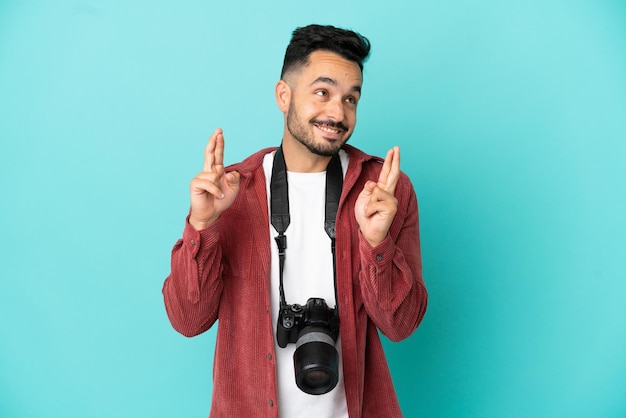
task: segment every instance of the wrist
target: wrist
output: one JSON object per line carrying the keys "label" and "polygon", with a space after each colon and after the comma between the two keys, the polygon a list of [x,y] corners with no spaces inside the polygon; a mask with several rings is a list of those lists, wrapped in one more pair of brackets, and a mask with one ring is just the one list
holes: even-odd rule
{"label": "wrist", "polygon": [[369,246],[373,248],[376,247],[386,240],[387,234],[381,237],[374,237],[376,238],[369,237],[362,231],[360,231],[361,235],[364,240]]}
{"label": "wrist", "polygon": [[193,217],[194,216],[189,216],[188,221],[188,222],[196,231],[200,231],[205,229],[207,228],[214,223],[217,219],[207,220],[198,220]]}

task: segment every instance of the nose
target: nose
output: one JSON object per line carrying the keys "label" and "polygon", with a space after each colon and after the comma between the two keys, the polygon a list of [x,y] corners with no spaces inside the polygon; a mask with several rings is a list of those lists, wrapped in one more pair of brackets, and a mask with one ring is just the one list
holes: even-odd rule
{"label": "nose", "polygon": [[343,101],[339,99],[335,99],[328,102],[326,108],[326,113],[328,117],[336,122],[343,121],[345,116],[343,104]]}

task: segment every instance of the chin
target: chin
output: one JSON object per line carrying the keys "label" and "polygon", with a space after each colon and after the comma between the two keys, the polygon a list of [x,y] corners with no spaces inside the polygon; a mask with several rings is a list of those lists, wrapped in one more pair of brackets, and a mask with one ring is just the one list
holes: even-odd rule
{"label": "chin", "polygon": [[319,144],[307,145],[307,148],[313,153],[317,155],[324,156],[332,156],[338,153],[342,146],[343,146],[344,142],[337,142],[330,145],[330,146],[326,144],[322,145]]}

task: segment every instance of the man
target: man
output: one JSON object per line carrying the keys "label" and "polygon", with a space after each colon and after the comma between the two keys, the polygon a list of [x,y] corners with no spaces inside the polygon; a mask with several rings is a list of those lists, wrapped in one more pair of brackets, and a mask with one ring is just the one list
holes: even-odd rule
{"label": "man", "polygon": [[[211,417],[401,417],[401,413],[377,330],[395,342],[408,337],[418,326],[426,311],[427,295],[421,272],[417,200],[409,178],[399,170],[400,148],[391,148],[383,161],[346,144],[355,127],[357,106],[361,96],[363,61],[369,56],[370,41],[354,32],[327,26],[312,25],[295,30],[285,56],[281,77],[274,92],[285,121],[281,147],[262,150],[233,166],[224,169],[224,137],[221,128],[212,133],[205,151],[203,170],[190,182],[191,206],[182,239],[177,242],[172,252],[172,270],[163,287],[166,309],[174,329],[189,337],[205,332],[219,319],[214,366],[214,384]],[[327,319],[313,331],[306,331],[286,337],[286,315],[301,314],[303,309],[291,310],[291,304],[305,305],[309,298],[325,301]],[[300,344],[307,338],[319,339],[317,346],[329,348],[329,367],[316,370],[297,382],[294,373],[309,371],[293,354],[307,346]],[[332,383],[317,395],[300,388],[309,384],[316,388],[318,378],[331,376]],[[275,219],[282,201],[289,216],[286,227]],[[325,213],[328,207],[336,209],[336,225],[326,228],[335,218]],[[338,370],[334,371],[332,352],[335,347],[339,355]],[[338,205],[329,195],[338,187]],[[286,247],[279,250],[280,236],[286,236]],[[284,173],[284,189],[279,193],[279,180]],[[334,315],[338,315],[338,335],[335,330]]]}

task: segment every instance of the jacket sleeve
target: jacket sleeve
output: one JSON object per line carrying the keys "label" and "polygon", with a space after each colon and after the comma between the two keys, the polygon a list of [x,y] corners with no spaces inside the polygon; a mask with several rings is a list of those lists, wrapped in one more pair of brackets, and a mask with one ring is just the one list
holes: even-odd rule
{"label": "jacket sleeve", "polygon": [[417,328],[425,314],[427,305],[427,293],[422,275],[422,266],[420,250],[417,197],[407,177],[402,186],[395,191],[400,205],[395,218],[386,240],[372,248],[359,231],[359,249],[361,264],[359,276],[364,303],[367,313],[381,332],[394,342],[408,337]]}
{"label": "jacket sleeve", "polygon": [[201,231],[196,231],[189,223],[187,219],[182,239],[178,240],[172,251],[171,260],[171,273],[165,280],[162,291],[167,314],[172,325],[176,330],[187,337],[191,337],[202,333],[210,328],[217,319],[223,284],[221,279],[222,267],[222,251],[219,241],[220,220]]}

